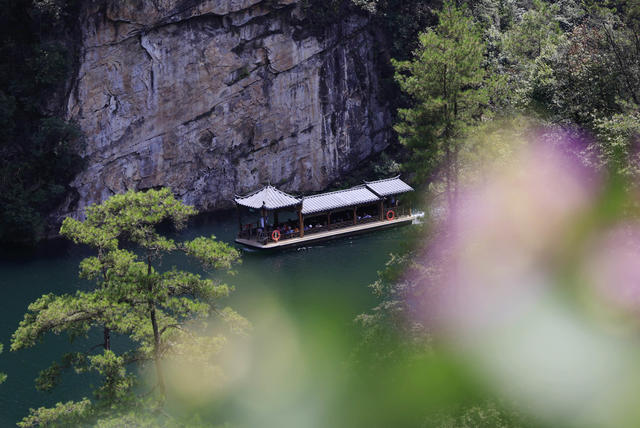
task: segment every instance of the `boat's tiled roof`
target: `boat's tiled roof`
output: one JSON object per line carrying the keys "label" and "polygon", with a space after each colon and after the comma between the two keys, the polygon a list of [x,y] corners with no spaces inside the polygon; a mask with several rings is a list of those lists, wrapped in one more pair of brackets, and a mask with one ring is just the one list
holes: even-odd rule
{"label": "boat's tiled roof", "polygon": [[340,208],[345,208],[375,202],[387,196],[413,191],[413,188],[401,180],[399,176],[387,179],[369,182],[349,189],[308,196],[300,199],[279,190],[269,185],[245,196],[236,196],[235,201],[238,205],[250,208],[259,209],[264,206],[267,210],[273,210],[292,207],[302,203],[302,214],[310,214],[329,211]]}
{"label": "boat's tiled roof", "polygon": [[370,190],[376,194],[382,197],[409,192],[415,190],[403,181],[397,175],[397,177],[369,182],[365,182],[365,186]]}
{"label": "boat's tiled roof", "polygon": [[235,201],[238,205],[250,208],[259,209],[264,206],[267,210],[272,210],[294,206],[300,204],[302,200],[279,190],[269,185],[262,189],[244,196],[236,196]]}
{"label": "boat's tiled roof", "polygon": [[379,200],[379,197],[366,188],[363,184],[354,188],[304,197],[302,203],[302,214],[309,214],[329,211],[338,208],[349,207],[373,202]]}

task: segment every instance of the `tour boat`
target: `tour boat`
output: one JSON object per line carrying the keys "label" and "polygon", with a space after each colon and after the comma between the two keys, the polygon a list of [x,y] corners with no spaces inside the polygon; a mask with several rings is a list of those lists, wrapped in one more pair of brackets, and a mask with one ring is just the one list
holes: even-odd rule
{"label": "tour boat", "polygon": [[[239,224],[240,230],[235,242],[248,247],[262,250],[294,247],[381,229],[410,224],[419,218],[420,214],[399,205],[398,196],[415,190],[398,177],[368,182],[348,189],[312,195],[299,198],[286,193],[270,185],[244,196],[236,196],[235,201],[238,211]],[[258,215],[258,220],[251,223],[243,223],[243,218],[251,214]]]}

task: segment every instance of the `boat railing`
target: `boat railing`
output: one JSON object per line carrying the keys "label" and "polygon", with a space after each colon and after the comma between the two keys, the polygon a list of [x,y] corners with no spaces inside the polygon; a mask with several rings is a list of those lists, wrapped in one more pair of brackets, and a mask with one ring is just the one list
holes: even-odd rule
{"label": "boat railing", "polygon": [[311,228],[305,230],[305,235],[312,234],[329,231],[333,230],[340,229],[354,225],[353,220],[346,220],[342,221],[333,223],[326,225],[315,226]]}
{"label": "boat railing", "polygon": [[408,216],[412,214],[412,209],[409,207],[404,206],[400,207],[386,207],[384,213],[385,219],[386,221],[386,214],[389,210],[393,210],[395,218],[401,217]]}
{"label": "boat railing", "polygon": [[374,216],[364,217],[357,220],[356,224],[364,224],[381,221],[379,216],[377,215]]}
{"label": "boat railing", "polygon": [[[327,225],[317,225],[309,228],[304,231],[305,236],[338,229],[342,229],[353,226],[383,221],[388,221],[386,214],[389,209],[393,210],[395,218],[403,217],[411,214],[411,210],[406,207],[392,207],[390,208],[385,208],[384,214],[381,221],[379,214],[358,218],[354,224],[353,219],[338,222]],[[277,241],[273,239],[272,231],[264,231],[254,228],[246,228],[241,231],[238,236],[240,238],[258,242],[264,245],[268,243],[277,242],[300,237],[300,232],[293,231],[287,232],[281,232],[280,237]]]}
{"label": "boat railing", "polygon": [[251,227],[247,228],[243,228],[240,232],[239,231],[238,238],[250,240],[259,240],[261,232],[260,233],[256,227],[250,228]]}

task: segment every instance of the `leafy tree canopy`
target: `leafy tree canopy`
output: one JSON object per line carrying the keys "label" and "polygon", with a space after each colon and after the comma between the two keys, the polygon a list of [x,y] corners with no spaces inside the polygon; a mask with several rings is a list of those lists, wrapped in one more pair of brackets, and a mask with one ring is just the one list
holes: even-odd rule
{"label": "leafy tree canopy", "polygon": [[480,28],[474,21],[465,7],[460,8],[448,0],[438,14],[438,25],[419,35],[420,45],[411,61],[393,61],[396,71],[396,78],[402,90],[411,96],[414,102],[412,108],[400,109],[398,113],[401,120],[395,127],[400,139],[414,154],[409,168],[423,179],[432,176],[438,168],[443,167],[448,190],[454,190],[457,173],[457,159],[462,141],[470,127],[482,118],[483,109],[489,102],[487,75],[483,66],[485,49]]}
{"label": "leafy tree canopy", "polygon": [[76,18],[79,2],[75,0],[0,0],[0,126],[2,130],[0,134],[0,242],[29,242],[41,238],[46,230],[46,216],[66,197],[68,184],[83,165],[79,153],[83,144],[83,138],[77,126],[63,120],[65,85],[76,61]]}
{"label": "leafy tree canopy", "polygon": [[[23,427],[54,423],[63,425],[72,420],[97,421],[106,418],[117,418],[135,408],[144,414],[161,411],[167,392],[162,361],[173,359],[198,359],[209,361],[225,344],[224,334],[206,334],[210,322],[218,318],[231,332],[242,333],[249,329],[249,323],[229,307],[219,307],[219,301],[230,294],[232,287],[194,273],[175,269],[159,270],[162,257],[168,253],[181,252],[199,261],[204,268],[230,270],[239,260],[239,252],[227,245],[210,238],[199,237],[187,242],[178,242],[158,230],[169,225],[180,230],[197,210],[175,199],[168,188],[117,195],[102,203],[87,208],[85,220],[66,218],[61,228],[61,234],[77,243],[87,245],[95,249],[95,255],[84,259],[80,264],[80,276],[93,282],[94,286],[90,291],[79,291],[72,295],[44,295],[29,306],[28,311],[13,337],[11,348],[15,351],[34,346],[48,334],[66,333],[73,339],[88,338],[94,329],[102,330],[104,340],[88,352],[69,353],[42,372],[36,382],[37,389],[49,390],[57,385],[63,372],[71,367],[78,373],[95,372],[102,378],[102,384],[94,390],[94,400],[85,399],[34,410],[21,422]],[[155,366],[156,384],[145,398],[136,394],[137,377],[127,368],[132,364]],[[111,346],[111,335],[127,336],[133,345],[124,352],[116,353]]]}

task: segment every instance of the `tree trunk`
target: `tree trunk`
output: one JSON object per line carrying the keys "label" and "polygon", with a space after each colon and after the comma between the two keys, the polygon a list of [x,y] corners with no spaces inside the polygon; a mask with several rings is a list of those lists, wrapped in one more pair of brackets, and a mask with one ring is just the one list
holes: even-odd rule
{"label": "tree trunk", "polygon": [[[149,308],[149,313],[153,331],[154,339],[154,357],[157,377],[158,387],[162,400],[164,400],[166,390],[163,371],[161,367],[160,344],[160,335],[157,322],[156,311],[156,307],[152,297],[150,295]],[[148,282],[148,289],[151,294],[153,291],[153,283],[150,277],[152,272],[151,257],[149,254],[147,257],[149,284]]]}
{"label": "tree trunk", "polygon": [[301,205],[298,209],[299,227],[299,231],[300,237],[304,237],[304,220],[302,212]]}
{"label": "tree trunk", "polygon": [[110,350],[111,343],[110,340],[110,330],[108,327],[104,327],[103,332],[103,338],[104,340],[103,345],[105,350]]}
{"label": "tree trunk", "polygon": [[447,199],[449,216],[451,216],[453,208],[452,179],[452,175],[451,140],[451,121],[449,103],[448,70],[447,66],[445,63],[443,77],[443,87],[442,96],[445,101],[443,105],[445,125],[444,133],[445,155],[445,175]]}
{"label": "tree trunk", "polygon": [[635,104],[640,104],[640,100],[638,98],[634,87],[629,76],[628,69],[631,69],[627,65],[625,61],[623,61],[622,56],[615,41],[614,37],[606,26],[606,24],[602,24],[602,27],[607,37],[607,39],[613,51],[619,66],[620,72],[624,78],[627,88]]}
{"label": "tree trunk", "polygon": [[452,162],[451,155],[450,140],[444,144],[446,144],[445,156],[446,162],[445,168],[446,180],[446,191],[447,197],[448,213],[450,217],[453,213],[454,204],[453,197],[454,197],[453,192]]}
{"label": "tree trunk", "polygon": [[[103,331],[103,346],[105,350],[110,350],[111,343],[110,340],[110,330],[108,327],[104,326]],[[103,289],[108,283],[108,277],[107,272],[103,265],[102,271],[103,275],[104,282],[103,283]],[[101,261],[102,257],[102,253],[103,252],[99,251],[98,257]]]}
{"label": "tree trunk", "polygon": [[161,367],[160,344],[160,336],[156,316],[155,306],[152,302],[150,305],[150,317],[151,319],[154,337],[154,355],[156,370],[159,391],[162,399],[164,399],[166,390],[165,386],[164,375]]}
{"label": "tree trunk", "polygon": [[[451,144],[453,144],[452,153],[451,165],[453,194],[452,199],[452,204],[450,207],[451,212],[455,215],[457,214],[455,212],[457,208],[458,199],[459,165],[459,142],[453,137]],[[457,96],[454,102],[454,116],[453,118],[454,122],[458,122],[458,109]]]}

